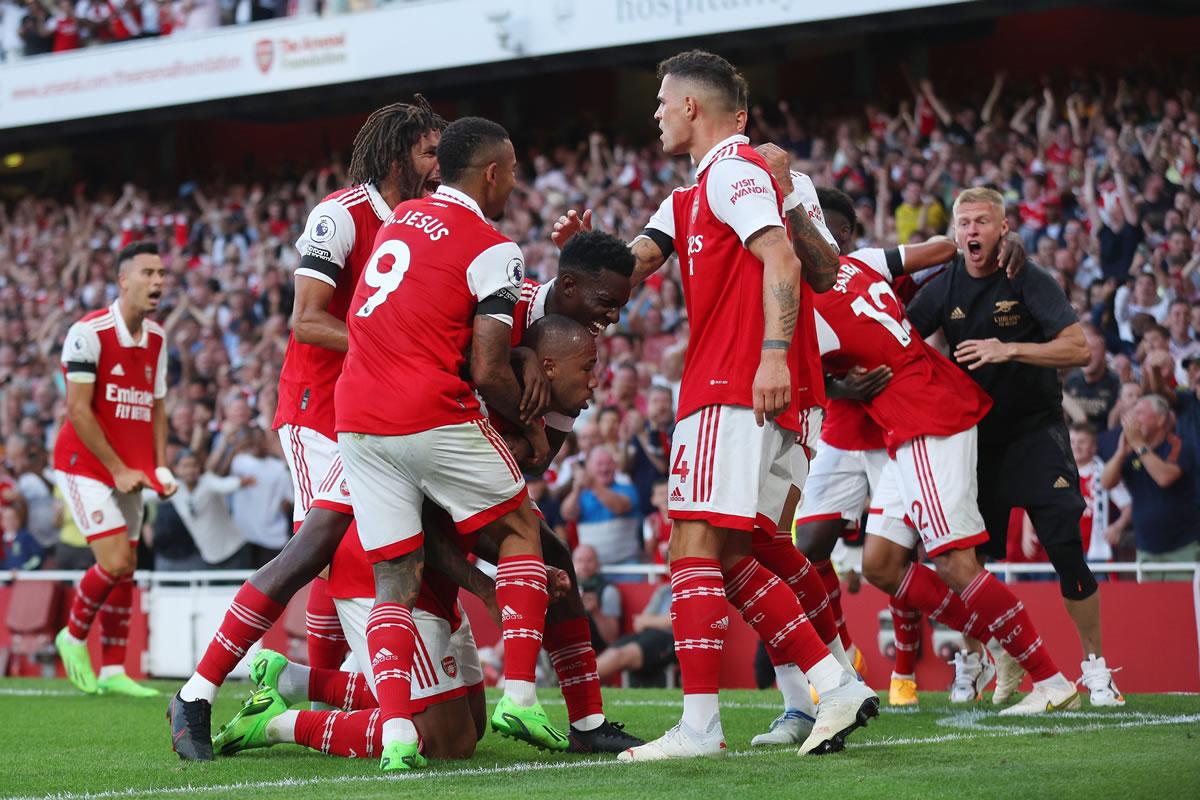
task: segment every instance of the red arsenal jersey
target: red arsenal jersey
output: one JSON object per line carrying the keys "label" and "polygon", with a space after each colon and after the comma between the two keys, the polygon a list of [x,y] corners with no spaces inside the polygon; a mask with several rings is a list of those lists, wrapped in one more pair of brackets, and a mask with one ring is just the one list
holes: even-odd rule
{"label": "red arsenal jersey", "polygon": [[863,249],[842,258],[835,287],[815,299],[817,323],[826,368],[834,375],[843,376],[853,365],[870,369],[887,364],[894,376],[881,393],[864,405],[869,415],[882,429],[884,441],[891,451],[908,440],[922,435],[945,436],[964,431],[978,423],[991,407],[991,401],[978,385],[935,349],[926,344],[912,328],[890,285],[891,276],[883,249]]}
{"label": "red arsenal jersey", "polygon": [[[140,339],[135,341],[128,330],[117,301],[107,309],[88,314],[70,328],[64,343],[62,361],[66,379],[71,382],[95,384],[91,407],[107,440],[126,466],[144,472],[157,492],[162,490],[155,475],[156,462],[153,429],[153,402],[167,395],[165,334],[158,324],[147,319],[143,321]],[[68,418],[58,434],[54,449],[54,468],[64,472],[94,479],[113,487],[112,475],[82,441]]]}
{"label": "red arsenal jersey", "polygon": [[[333,192],[312,210],[304,232],[295,245],[303,258],[296,275],[320,280],[333,287],[334,291],[326,310],[339,320],[345,320],[360,275],[373,250],[376,235],[391,210],[373,185],[365,184]],[[315,430],[329,438],[335,438],[334,388],[343,365],[344,353],[296,341],[294,334],[289,340],[278,388],[279,397],[273,428],[290,424]]]}
{"label": "red arsenal jersey", "polygon": [[[681,419],[710,404],[753,407],[752,384],[760,362],[763,330],[763,265],[744,245],[751,236],[767,227],[785,227],[782,192],[762,159],[743,136],[733,136],[714,147],[699,163],[697,184],[673,191],[647,225],[670,236],[681,261],[681,276],[685,303],[692,326],[679,395],[678,415]],[[801,284],[801,311],[787,362],[792,373],[792,399],[787,411],[775,420],[781,427],[799,432],[799,411],[824,403],[823,379],[813,320],[811,291]],[[823,231],[819,207],[805,209]]]}
{"label": "red arsenal jersey", "polygon": [[523,281],[524,265],[519,247],[489,224],[471,197],[444,185],[434,195],[400,204],[377,235],[375,250],[360,278],[348,316],[349,348],[335,394],[337,431],[399,436],[482,418],[478,397],[460,374],[472,333],[478,302],[499,293],[516,299]]}

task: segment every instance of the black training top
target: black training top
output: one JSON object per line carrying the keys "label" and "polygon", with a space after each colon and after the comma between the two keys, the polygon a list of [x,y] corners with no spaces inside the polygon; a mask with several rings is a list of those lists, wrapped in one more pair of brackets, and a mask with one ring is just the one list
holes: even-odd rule
{"label": "black training top", "polygon": [[[907,307],[908,318],[924,338],[942,327],[952,353],[965,340],[996,338],[1004,342],[1046,343],[1079,319],[1060,287],[1047,271],[1028,260],[1016,278],[1010,281],[1002,269],[982,279],[970,276],[960,255],[949,267],[923,287]],[[979,427],[981,445],[996,444],[1062,419],[1062,386],[1057,369],[1012,362],[965,370],[992,398],[994,406]]]}

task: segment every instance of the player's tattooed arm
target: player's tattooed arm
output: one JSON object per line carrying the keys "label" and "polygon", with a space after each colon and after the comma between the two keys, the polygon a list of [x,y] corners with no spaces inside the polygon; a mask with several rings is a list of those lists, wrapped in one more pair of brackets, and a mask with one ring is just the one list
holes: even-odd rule
{"label": "player's tattooed arm", "polygon": [[747,248],[764,264],[763,287],[764,330],[760,363],[753,382],[753,398],[756,421],[761,425],[785,410],[791,401],[791,377],[786,358],[794,335],[799,312],[801,266],[782,227],[771,226],[753,234],[747,241]]}
{"label": "player's tattooed arm", "polygon": [[809,217],[803,206],[798,206],[787,212],[793,250],[801,262],[803,278],[815,292],[821,293],[829,290],[835,283],[839,266],[838,253],[827,241]]}
{"label": "player's tattooed arm", "polygon": [[635,266],[631,281],[634,286],[640,285],[648,277],[664,265],[668,256],[654,240],[647,236],[639,236],[631,243],[630,247],[635,257]]}
{"label": "player's tattooed arm", "polygon": [[411,608],[418,594],[424,571],[425,550],[423,545],[411,552],[395,559],[375,563],[373,568],[376,587],[376,602],[401,603]]}

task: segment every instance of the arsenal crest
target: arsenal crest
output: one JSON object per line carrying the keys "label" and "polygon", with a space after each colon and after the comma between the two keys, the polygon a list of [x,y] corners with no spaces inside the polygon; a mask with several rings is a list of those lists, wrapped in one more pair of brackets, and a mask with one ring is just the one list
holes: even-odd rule
{"label": "arsenal crest", "polygon": [[100,510],[96,510],[92,512],[91,518],[94,524],[98,525],[102,523],[104,518],[103,512]]}
{"label": "arsenal crest", "polygon": [[274,51],[274,42],[270,39],[261,39],[256,43],[255,50],[255,58],[257,66],[264,75],[268,73],[273,63]]}
{"label": "arsenal crest", "polygon": [[452,656],[448,656],[442,659],[442,667],[447,676],[454,678],[457,673],[457,665],[455,660]]}

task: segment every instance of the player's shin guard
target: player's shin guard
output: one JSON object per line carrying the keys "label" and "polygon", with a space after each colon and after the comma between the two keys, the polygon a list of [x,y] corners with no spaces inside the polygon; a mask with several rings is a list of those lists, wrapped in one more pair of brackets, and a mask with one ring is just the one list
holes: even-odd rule
{"label": "player's shin guard", "polygon": [[895,597],[906,605],[951,628],[983,642],[990,640],[991,636],[979,613],[969,608],[933,570],[914,561],[909,566]]}
{"label": "player's shin guard", "polygon": [[561,691],[566,704],[569,723],[577,726],[589,717],[599,716],[602,720],[604,713],[600,684],[596,663],[596,654],[591,642],[590,627],[586,618],[581,617],[545,625],[544,646],[557,675]]}
{"label": "player's shin guard", "polygon": [[308,699],[347,711],[379,708],[379,704],[371,690],[363,673],[317,668],[309,668]]}
{"label": "player's shin guard", "polygon": [[282,614],[286,607],[268,597],[248,582],[240,588],[214,637],[210,643],[196,670],[199,676],[219,687],[245,655],[248,649],[254,642],[258,641]]}
{"label": "player's shin guard", "polygon": [[811,562],[822,580],[839,633],[843,647],[848,650],[853,644],[849,634],[840,600],[841,596],[840,580],[829,558],[821,561]]}
{"label": "player's shin guard", "polygon": [[808,620],[796,596],[773,574],[750,556],[740,561],[726,573],[725,589],[729,600],[766,643],[784,653],[790,661],[806,672],[830,653]]}
{"label": "player's shin guard", "polygon": [[760,564],[780,578],[795,594],[807,617],[823,642],[828,643],[839,635],[837,620],[821,577],[807,557],[796,548],[789,533],[785,531],[772,533],[756,527],[752,534],[752,555]]}
{"label": "player's shin guard", "polygon": [[328,591],[328,582],[323,578],[318,577],[311,582],[306,609],[306,624],[308,663],[310,667],[329,669],[338,669],[345,657],[348,647],[333,600]]}
{"label": "player's shin guard", "polygon": [[889,604],[893,624],[896,652],[894,670],[895,675],[910,676],[914,674],[916,659],[921,633],[921,612],[913,608],[897,597],[890,597]]}
{"label": "player's shin guard", "polygon": [[416,632],[410,609],[402,604],[377,601],[368,618],[366,628],[366,639],[381,713],[380,718],[384,741],[416,742],[416,731],[411,721],[410,697],[412,664],[414,655]]}
{"label": "player's shin guard", "polygon": [[505,651],[505,666],[504,673],[506,682],[521,681],[531,684],[535,681],[537,656],[541,648],[548,598],[545,564],[538,556],[522,555],[501,558],[496,572],[496,601],[501,610],[503,640]]}
{"label": "player's shin guard", "polygon": [[1010,655],[1014,657],[1036,682],[1051,678],[1059,672],[1023,605],[1006,586],[986,570],[982,570],[962,592],[962,600],[985,624],[988,631]]}
{"label": "player's shin guard", "polygon": [[127,575],[118,581],[112,588],[99,610],[98,618],[101,630],[101,667],[124,667],[132,607],[133,591],[133,576]]}
{"label": "player's shin guard", "polygon": [[378,758],[382,751],[382,733],[381,710],[376,710],[340,711],[300,711],[295,722],[294,733],[295,743],[323,753],[352,758]]}
{"label": "player's shin guard", "polygon": [[87,638],[98,611],[120,579],[102,568],[99,564],[95,564],[85,572],[76,590],[75,597],[70,610],[68,621],[68,631],[71,636],[81,641]]}

